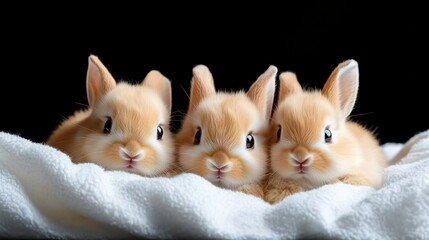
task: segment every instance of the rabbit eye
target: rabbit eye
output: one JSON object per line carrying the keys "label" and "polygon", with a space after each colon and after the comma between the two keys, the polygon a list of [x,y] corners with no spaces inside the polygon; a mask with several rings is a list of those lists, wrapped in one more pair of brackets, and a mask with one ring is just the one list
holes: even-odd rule
{"label": "rabbit eye", "polygon": [[162,126],[160,125],[158,125],[157,130],[157,140],[161,140],[163,136],[164,131],[163,130]]}
{"label": "rabbit eye", "polygon": [[199,126],[195,134],[194,141],[194,145],[196,145],[200,144],[201,136],[202,132],[201,134],[201,129]]}
{"label": "rabbit eye", "polygon": [[106,133],[106,134],[111,132],[112,123],[112,119],[109,115],[107,118],[106,116],[106,120],[104,124],[103,132]]}
{"label": "rabbit eye", "polygon": [[324,131],[324,135],[325,143],[332,143],[332,131],[331,133],[330,129],[326,128]]}
{"label": "rabbit eye", "polygon": [[254,148],[255,141],[253,136],[252,133],[249,133],[246,137],[246,147],[247,149]]}
{"label": "rabbit eye", "polygon": [[282,129],[280,125],[278,126],[277,137],[277,142],[279,142],[281,137],[281,131]]}

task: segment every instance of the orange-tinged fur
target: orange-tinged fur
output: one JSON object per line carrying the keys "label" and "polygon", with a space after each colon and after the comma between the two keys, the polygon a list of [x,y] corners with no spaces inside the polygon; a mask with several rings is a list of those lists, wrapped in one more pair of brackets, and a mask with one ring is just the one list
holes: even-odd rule
{"label": "orange-tinged fur", "polygon": [[[87,91],[89,104],[88,108],[77,111],[71,116],[64,120],[53,132],[49,137],[46,143],[68,154],[73,162],[78,163],[90,162],[98,164],[108,170],[121,170],[145,176],[169,176],[173,174],[174,156],[174,141],[169,129],[169,123],[171,107],[171,88],[169,80],[156,71],[150,71],[141,84],[131,84],[124,82],[117,83],[96,56],[90,55],[87,78]],[[105,123],[109,117],[112,121],[110,132],[104,132]],[[159,126],[163,132],[162,137],[158,139]]]}
{"label": "orange-tinged fur", "polygon": [[[265,180],[265,200],[273,204],[294,193],[319,187],[323,185],[340,181],[354,185],[363,185],[378,188],[382,185],[384,167],[386,166],[386,159],[377,139],[373,133],[361,125],[348,119],[350,113],[355,103],[358,87],[358,70],[357,63],[353,60],[348,60],[338,65],[326,82],[322,90],[303,90],[293,73],[287,72],[280,75],[279,103],[273,114],[270,129],[270,172]],[[332,134],[332,142],[326,142],[325,129]]]}
{"label": "orange-tinged fur", "polygon": [[[248,91],[226,92],[216,92],[211,74],[207,67],[200,65],[193,69],[193,78],[191,84],[191,94],[188,111],[181,128],[176,136],[178,161],[183,171],[197,174],[205,178],[217,186],[243,192],[263,198],[263,192],[261,181],[266,172],[268,156],[266,140],[269,128],[269,120],[272,108],[275,86],[276,67],[272,66],[254,82]],[[255,143],[253,147],[247,149],[246,141],[248,136],[252,136]],[[195,142],[198,135],[198,130],[202,134],[199,143]]]}

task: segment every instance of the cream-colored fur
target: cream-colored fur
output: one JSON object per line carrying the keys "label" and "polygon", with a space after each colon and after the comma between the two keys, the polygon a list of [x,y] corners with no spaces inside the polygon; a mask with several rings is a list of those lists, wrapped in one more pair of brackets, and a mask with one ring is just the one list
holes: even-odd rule
{"label": "cream-colored fur", "polygon": [[266,173],[266,169],[268,157],[266,142],[275,89],[275,79],[277,71],[276,67],[270,66],[252,85],[247,92],[242,91],[232,92],[216,92],[212,75],[208,68],[203,65],[198,65],[193,70],[193,78],[191,82],[191,87],[189,107],[181,128],[176,137],[178,153],[178,161],[183,171],[198,174],[218,186],[251,194],[263,198],[261,180]]}
{"label": "cream-colored fur", "polygon": [[381,186],[383,178],[383,170],[387,163],[378,141],[372,132],[357,123],[350,121],[348,117],[352,110],[356,100],[359,83],[358,63],[353,60],[347,60],[338,65],[329,77],[322,90],[304,91],[293,72],[285,72],[280,75],[280,87],[278,105],[273,114],[271,125],[270,158],[270,172],[266,180],[265,193],[265,200],[271,203],[277,203],[287,196],[293,193],[319,187],[323,185],[340,181],[350,184],[370,186],[376,188]]}
{"label": "cream-colored fur", "polygon": [[68,154],[73,162],[78,163],[90,162],[98,164],[108,170],[122,170],[145,176],[152,176],[171,175],[174,161],[174,140],[169,128],[171,105],[171,82],[159,72],[155,70],[149,72],[141,84],[132,85],[126,82],[117,83],[96,55],[90,55],[87,76],[87,94],[89,105],[87,109],[80,110],[63,121],[53,132],[49,137],[46,143]]}

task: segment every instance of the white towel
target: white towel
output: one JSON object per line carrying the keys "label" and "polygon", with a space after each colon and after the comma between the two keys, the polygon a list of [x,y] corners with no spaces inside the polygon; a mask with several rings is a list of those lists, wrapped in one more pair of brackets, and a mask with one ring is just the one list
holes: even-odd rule
{"label": "white towel", "polygon": [[[172,178],[148,178],[125,172],[107,171],[92,163],[74,164],[67,155],[41,143],[36,143],[16,135],[0,131],[0,238],[76,238],[83,239],[94,238],[111,239],[135,237],[144,238],[264,239],[326,238],[345,239],[429,239],[429,130],[420,134],[418,140],[414,140],[398,163],[387,168],[385,185],[379,190],[339,183],[324,186],[310,191],[294,194],[275,205],[271,205],[254,196],[219,188],[195,174],[182,174]],[[392,143],[382,146],[390,160],[405,145]]]}

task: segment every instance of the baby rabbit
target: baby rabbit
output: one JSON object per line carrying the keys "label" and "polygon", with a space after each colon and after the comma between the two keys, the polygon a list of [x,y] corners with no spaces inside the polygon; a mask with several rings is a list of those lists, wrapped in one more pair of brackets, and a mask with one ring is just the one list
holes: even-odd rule
{"label": "baby rabbit", "polygon": [[358,63],[354,60],[350,59],[339,64],[329,77],[322,90],[304,91],[293,72],[285,72],[279,75],[280,83],[278,105],[274,111],[271,123],[270,154],[270,173],[264,189],[266,201],[272,204],[277,203],[287,196],[297,192],[312,189],[327,184],[339,181],[355,185],[364,185],[376,188],[380,187],[382,183],[384,168],[387,164],[383,151],[373,133],[357,123],[350,121],[348,117],[354,107],[357,96],[359,81]]}
{"label": "baby rabbit", "polygon": [[263,189],[260,181],[266,173],[268,158],[266,139],[269,129],[269,121],[271,114],[275,91],[277,68],[271,65],[251,86],[247,92],[242,91],[232,92],[216,92],[212,75],[208,68],[203,65],[193,67],[193,76],[191,84],[189,107],[181,128],[176,135],[178,162],[184,172],[194,173],[203,177],[217,186],[254,195],[263,199]]}
{"label": "baby rabbit", "polygon": [[66,119],[52,132],[46,143],[62,151],[70,156],[72,161],[76,163],[92,162],[101,166],[108,170],[121,170],[149,177],[170,175],[174,159],[174,141],[169,129],[170,115],[172,104],[171,82],[159,72],[155,70],[149,72],[141,84],[134,85],[124,82],[117,83],[97,56],[90,55],[86,79],[87,95],[89,106],[86,110],[76,111],[73,115]]}

